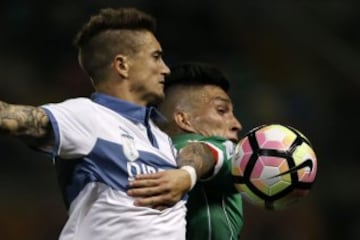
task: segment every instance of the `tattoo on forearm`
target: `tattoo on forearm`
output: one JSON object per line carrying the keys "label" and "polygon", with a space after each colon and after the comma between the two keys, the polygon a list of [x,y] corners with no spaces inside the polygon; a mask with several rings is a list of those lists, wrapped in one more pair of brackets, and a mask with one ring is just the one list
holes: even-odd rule
{"label": "tattoo on forearm", "polygon": [[50,124],[47,116],[44,111],[40,108],[32,106],[12,105],[2,102],[0,102],[0,133],[4,133],[19,136],[27,136],[31,137],[40,138],[45,137],[48,133]]}
{"label": "tattoo on forearm", "polygon": [[189,165],[194,167],[196,171],[198,178],[199,178],[203,177],[207,175],[211,172],[215,165],[215,159],[214,155],[210,151],[209,147],[202,143],[198,142],[199,143],[191,143],[182,149],[178,156],[177,162],[180,167],[182,166]]}

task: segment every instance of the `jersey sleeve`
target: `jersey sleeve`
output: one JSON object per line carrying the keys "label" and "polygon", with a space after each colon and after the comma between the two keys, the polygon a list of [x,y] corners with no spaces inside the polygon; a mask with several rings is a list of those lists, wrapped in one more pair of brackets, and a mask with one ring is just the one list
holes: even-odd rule
{"label": "jersey sleeve", "polygon": [[231,171],[231,159],[233,155],[235,147],[235,144],[228,140],[224,138],[216,136],[207,137],[196,134],[182,134],[184,135],[179,135],[173,138],[173,142],[178,150],[180,150],[184,147],[191,142],[200,142],[207,145],[210,149],[215,157],[216,163],[212,175],[205,179],[201,179],[200,181],[206,188],[210,192],[215,191],[220,188],[227,192],[235,192]]}
{"label": "jersey sleeve", "polygon": [[92,105],[90,100],[85,98],[80,98],[74,99],[67,100],[61,103],[53,104],[48,104],[41,106],[45,111],[49,118],[53,129],[55,140],[54,147],[50,153],[54,156],[59,156],[65,159],[77,158],[89,153],[96,140],[94,137],[94,129],[96,125],[94,118],[94,112],[92,112]]}
{"label": "jersey sleeve", "polygon": [[216,162],[214,169],[214,170],[211,176],[205,179],[200,179],[203,181],[207,181],[217,176],[222,169],[226,169],[227,172],[228,170],[228,165],[233,154],[234,148],[234,144],[230,141],[218,138],[204,138],[199,140],[199,142],[200,142],[207,145],[215,158]]}
{"label": "jersey sleeve", "polygon": [[218,162],[217,162],[212,176],[206,179],[201,180],[204,184],[204,185],[208,192],[216,192],[217,189],[222,189],[223,192],[236,193],[236,190],[234,188],[233,180],[231,172],[231,158],[232,158],[235,146],[231,141],[218,139],[214,142],[217,144],[214,144],[213,139],[207,140],[202,140],[202,142],[207,143],[210,148],[216,146],[212,151],[214,152],[216,151],[218,155]]}
{"label": "jersey sleeve", "polygon": [[200,142],[208,146],[215,158],[216,162],[213,173],[208,177],[206,179],[202,179],[203,182],[210,179],[217,175],[221,170],[223,168],[228,168],[227,165],[231,158],[233,154],[234,148],[234,144],[230,141],[221,137],[215,136],[207,137],[197,134],[182,134],[184,135],[179,135],[173,138],[173,142],[178,150],[180,150],[188,144],[192,142]]}

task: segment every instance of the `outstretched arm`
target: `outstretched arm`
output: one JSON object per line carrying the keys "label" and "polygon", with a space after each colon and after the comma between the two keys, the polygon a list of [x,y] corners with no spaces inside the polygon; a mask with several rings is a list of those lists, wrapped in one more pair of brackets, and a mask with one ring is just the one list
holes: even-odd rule
{"label": "outstretched arm", "polygon": [[164,171],[152,174],[144,175],[138,175],[134,181],[130,182],[130,189],[128,192],[129,196],[138,197],[134,204],[140,206],[150,206],[157,209],[163,209],[166,207],[173,205],[181,199],[185,193],[191,189],[192,183],[190,174],[185,170],[180,168],[184,166],[190,166],[194,168],[196,173],[196,180],[207,176],[212,173],[216,160],[209,147],[205,144],[199,142],[195,142],[189,144],[181,150],[177,158],[179,169]]}
{"label": "outstretched arm", "polygon": [[14,105],[10,104],[0,101],[0,134],[6,134],[16,136],[22,139],[28,144],[32,146],[37,146],[51,139],[51,127],[49,119],[46,114],[44,110],[38,107],[30,106],[18,105]]}

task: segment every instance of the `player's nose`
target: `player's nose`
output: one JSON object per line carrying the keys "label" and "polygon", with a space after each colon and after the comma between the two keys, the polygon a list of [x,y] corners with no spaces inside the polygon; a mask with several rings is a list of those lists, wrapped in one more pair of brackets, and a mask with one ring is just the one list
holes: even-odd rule
{"label": "player's nose", "polygon": [[242,127],[241,123],[237,119],[234,115],[231,119],[230,123],[229,127],[230,125],[230,132],[231,132],[233,136],[231,140],[235,142],[238,140],[238,133],[241,131]]}
{"label": "player's nose", "polygon": [[238,119],[234,116],[232,117],[231,126],[231,130],[234,131],[238,132],[242,130],[242,125]]}
{"label": "player's nose", "polygon": [[162,62],[162,74],[166,76],[170,74],[171,72],[170,68],[168,66],[164,61],[163,59]]}

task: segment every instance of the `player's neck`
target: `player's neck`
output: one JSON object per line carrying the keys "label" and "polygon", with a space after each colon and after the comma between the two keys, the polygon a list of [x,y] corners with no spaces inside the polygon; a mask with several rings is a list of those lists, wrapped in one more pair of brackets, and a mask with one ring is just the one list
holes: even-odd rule
{"label": "player's neck", "polygon": [[148,102],[142,99],[138,96],[132,92],[130,90],[126,84],[117,84],[103,83],[95,87],[95,91],[106,94],[110,96],[124,100],[141,106],[147,106]]}

